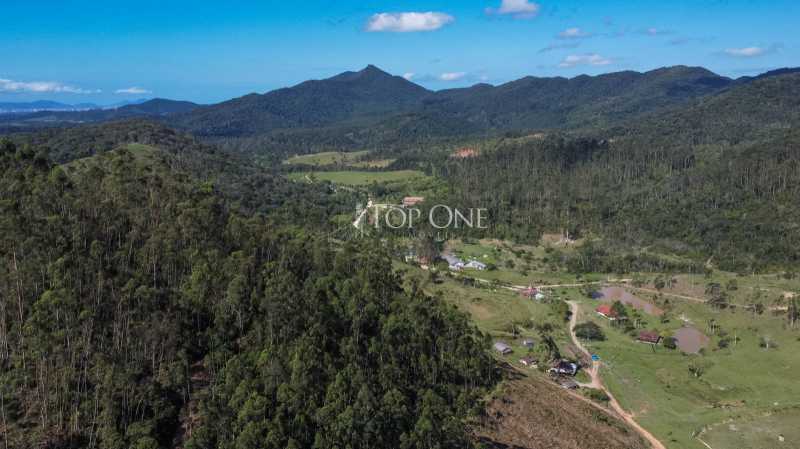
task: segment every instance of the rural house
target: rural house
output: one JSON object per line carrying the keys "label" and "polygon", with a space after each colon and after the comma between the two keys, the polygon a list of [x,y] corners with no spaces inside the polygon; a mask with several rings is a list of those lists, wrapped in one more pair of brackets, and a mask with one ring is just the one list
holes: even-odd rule
{"label": "rural house", "polygon": [[402,206],[405,207],[411,207],[415,206],[420,203],[424,202],[425,198],[421,197],[410,196],[408,197],[403,198],[402,202]]}
{"label": "rural house", "polygon": [[519,363],[527,367],[535,367],[538,365],[538,361],[535,359],[531,357],[524,357],[518,361],[520,362]]}
{"label": "rural house", "polygon": [[551,374],[564,375],[568,375],[573,376],[577,373],[578,369],[578,365],[576,363],[565,360],[561,360],[554,363],[552,367],[549,371]]}
{"label": "rural house", "polygon": [[485,270],[487,268],[486,264],[483,263],[475,260],[472,260],[465,264],[465,268],[470,268],[475,269],[481,271]]}
{"label": "rural house", "polygon": [[501,354],[506,355],[512,352],[512,350],[510,346],[503,342],[496,342],[494,345],[494,349]]}
{"label": "rural house", "polygon": [[597,314],[606,318],[613,321],[617,319],[618,317],[617,313],[614,311],[613,307],[609,304],[602,304],[595,309]]}
{"label": "rural house", "polygon": [[662,337],[655,331],[650,331],[644,330],[639,333],[637,340],[640,342],[652,344],[658,344]]}
{"label": "rural house", "polygon": [[521,343],[523,347],[530,348],[534,347],[535,343],[533,339],[523,339]]}
{"label": "rural house", "polygon": [[459,271],[463,269],[465,265],[463,261],[457,257],[451,254],[444,254],[441,256],[448,264],[449,269],[453,271]]}

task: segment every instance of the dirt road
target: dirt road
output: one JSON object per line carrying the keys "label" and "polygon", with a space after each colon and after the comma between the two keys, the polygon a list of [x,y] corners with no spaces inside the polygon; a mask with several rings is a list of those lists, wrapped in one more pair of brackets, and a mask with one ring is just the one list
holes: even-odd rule
{"label": "dirt road", "polygon": [[[634,418],[634,415],[624,410],[615,398],[603,385],[599,370],[601,362],[593,360],[591,367],[585,370],[591,379],[591,383],[579,384],[583,387],[598,389],[604,392],[609,398],[609,404],[614,411],[628,424],[633,428],[656,449],[666,449],[662,443],[649,432],[637,423]],[[591,359],[591,354],[585,347],[577,337],[574,332],[580,310],[578,304],[570,300],[569,303],[572,313],[569,327],[571,339],[576,347],[585,354],[588,359]]]}

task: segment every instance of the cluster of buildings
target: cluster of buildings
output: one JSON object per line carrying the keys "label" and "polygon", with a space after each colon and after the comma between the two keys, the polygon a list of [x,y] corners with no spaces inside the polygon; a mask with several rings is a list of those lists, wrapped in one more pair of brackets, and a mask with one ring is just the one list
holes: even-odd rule
{"label": "cluster of buildings", "polygon": [[[566,389],[575,389],[579,386],[573,378],[577,373],[580,368],[578,364],[572,361],[562,359],[554,362],[548,370],[548,372],[554,381]],[[509,355],[513,353],[512,347],[508,344],[502,341],[494,342],[494,350],[501,355]],[[538,360],[530,356],[525,356],[519,359],[519,363],[524,366],[530,368],[537,368],[539,364]],[[532,348],[535,344],[534,340],[530,339],[523,339],[521,345],[526,348]]]}
{"label": "cluster of buildings", "polygon": [[[611,304],[601,304],[594,310],[598,315],[611,321],[623,320],[626,317],[620,317]],[[637,341],[655,345],[659,343],[662,339],[661,335],[655,331],[647,330],[641,330],[637,337]]]}
{"label": "cluster of buildings", "polygon": [[529,288],[524,289],[521,293],[523,297],[539,301],[543,300],[545,297],[544,293],[538,289],[532,286],[527,287]]}
{"label": "cluster of buildings", "polygon": [[460,271],[466,268],[469,268],[481,271],[485,270],[487,267],[487,265],[481,262],[476,260],[472,260],[465,262],[456,256],[449,254],[444,254],[441,256],[448,264],[448,268],[452,271]]}

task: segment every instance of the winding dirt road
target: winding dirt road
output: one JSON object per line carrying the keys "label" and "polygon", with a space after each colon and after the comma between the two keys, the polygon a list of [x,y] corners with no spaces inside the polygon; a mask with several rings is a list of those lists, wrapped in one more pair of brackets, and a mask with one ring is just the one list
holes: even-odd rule
{"label": "winding dirt road", "polygon": [[[655,437],[635,421],[634,415],[624,410],[614,397],[603,384],[599,372],[600,362],[593,360],[591,367],[585,370],[591,379],[591,382],[578,384],[582,387],[598,389],[604,392],[609,398],[609,404],[614,411],[629,425],[633,428],[656,449],[666,449],[666,447]],[[591,359],[591,354],[580,341],[575,334],[574,329],[577,323],[578,316],[580,309],[577,303],[573,301],[568,301],[572,311],[569,328],[571,339],[576,347],[585,354],[588,359]]]}

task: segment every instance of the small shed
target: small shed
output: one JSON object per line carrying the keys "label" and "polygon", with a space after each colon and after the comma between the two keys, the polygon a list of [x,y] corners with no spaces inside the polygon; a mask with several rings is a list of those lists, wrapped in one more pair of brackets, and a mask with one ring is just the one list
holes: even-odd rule
{"label": "small shed", "polygon": [[533,339],[523,339],[521,343],[523,347],[530,348],[534,347],[535,343]]}
{"label": "small shed", "polygon": [[531,357],[523,357],[523,358],[519,360],[520,364],[521,364],[527,367],[534,367],[538,366],[538,361],[535,359]]}
{"label": "small shed", "polygon": [[637,339],[639,342],[653,344],[657,344],[661,341],[661,336],[657,332],[653,331],[644,330],[640,331]]}
{"label": "small shed", "polygon": [[606,318],[610,320],[617,320],[618,315],[610,304],[602,304],[595,309],[597,314]]}

